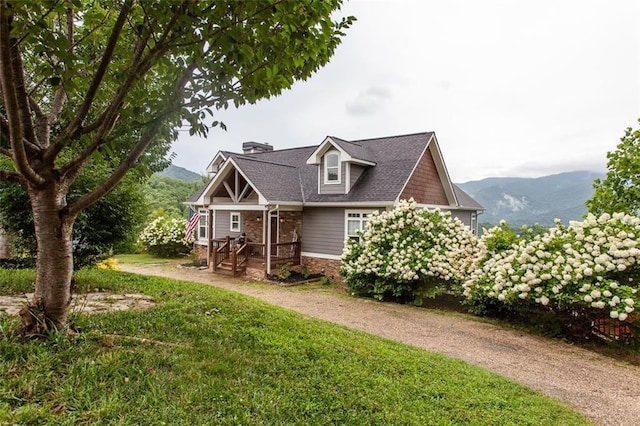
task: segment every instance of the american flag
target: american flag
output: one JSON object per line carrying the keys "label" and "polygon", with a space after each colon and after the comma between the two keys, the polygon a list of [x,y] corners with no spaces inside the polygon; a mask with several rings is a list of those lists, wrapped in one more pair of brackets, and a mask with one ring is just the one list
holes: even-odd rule
{"label": "american flag", "polygon": [[200,215],[194,211],[190,208],[189,211],[189,218],[186,226],[185,233],[185,238],[187,241],[191,240],[194,231],[199,223]]}

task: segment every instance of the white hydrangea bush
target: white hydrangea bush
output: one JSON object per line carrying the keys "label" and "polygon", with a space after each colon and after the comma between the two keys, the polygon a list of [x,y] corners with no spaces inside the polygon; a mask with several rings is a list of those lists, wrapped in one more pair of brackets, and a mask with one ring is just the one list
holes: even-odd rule
{"label": "white hydrangea bush", "polygon": [[163,257],[173,257],[190,252],[191,245],[185,238],[186,219],[170,218],[165,216],[161,216],[153,220],[141,233],[139,238],[146,251],[152,254]]}
{"label": "white hydrangea bush", "polygon": [[467,276],[473,263],[476,247],[476,237],[467,226],[448,212],[420,209],[413,199],[400,201],[394,210],[379,213],[375,212],[369,216],[367,228],[361,235],[361,241],[347,240],[342,256],[342,273],[346,279],[347,285],[352,292],[374,297],[381,300],[395,300],[405,302],[418,302],[421,297],[435,294],[456,283],[461,284]]}
{"label": "white hydrangea bush", "polygon": [[611,215],[606,213],[598,217],[590,214],[582,221],[572,221],[567,228],[557,221],[556,226],[544,234],[505,243],[503,238],[501,250],[496,250],[496,240],[504,237],[499,226],[484,233],[478,244],[479,250],[474,270],[463,286],[463,293],[470,301],[481,301],[488,298],[507,304],[516,304],[520,302],[531,302],[552,310],[593,309],[606,311],[613,319],[626,320],[640,302],[638,291],[638,281],[640,277],[640,218],[620,213]]}

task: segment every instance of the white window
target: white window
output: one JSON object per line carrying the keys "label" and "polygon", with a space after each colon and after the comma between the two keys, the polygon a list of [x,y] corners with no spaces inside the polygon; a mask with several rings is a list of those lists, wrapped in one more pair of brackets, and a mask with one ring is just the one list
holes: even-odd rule
{"label": "white window", "polygon": [[339,184],[341,181],[340,156],[338,152],[334,151],[330,151],[325,154],[324,159],[324,184]]}
{"label": "white window", "polygon": [[346,210],[346,222],[345,226],[346,238],[353,239],[359,242],[360,238],[357,232],[361,230],[364,231],[367,229],[368,218],[371,213],[370,211],[352,211]]}
{"label": "white window", "polygon": [[470,227],[473,233],[473,234],[477,234],[477,217],[476,213],[471,213],[471,216]]}
{"label": "white window", "polygon": [[208,240],[208,211],[205,209],[199,209],[199,219],[197,231],[197,240]]}
{"label": "white window", "polygon": [[241,228],[240,227],[240,221],[241,216],[239,212],[231,212],[230,215],[230,231],[235,232],[240,232]]}

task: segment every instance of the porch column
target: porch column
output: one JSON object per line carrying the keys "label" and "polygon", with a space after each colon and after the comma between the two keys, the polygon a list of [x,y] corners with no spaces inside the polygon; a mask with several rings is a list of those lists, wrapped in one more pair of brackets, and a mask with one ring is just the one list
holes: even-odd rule
{"label": "porch column", "polygon": [[207,233],[208,237],[207,252],[207,266],[211,267],[213,252],[213,210],[209,209],[208,214],[207,226],[208,228]]}
{"label": "porch column", "polygon": [[271,226],[270,213],[267,208],[263,213],[263,218],[264,218],[263,222],[265,225],[263,227],[265,231],[264,239],[263,240],[265,244],[265,255],[266,273],[271,275]]}

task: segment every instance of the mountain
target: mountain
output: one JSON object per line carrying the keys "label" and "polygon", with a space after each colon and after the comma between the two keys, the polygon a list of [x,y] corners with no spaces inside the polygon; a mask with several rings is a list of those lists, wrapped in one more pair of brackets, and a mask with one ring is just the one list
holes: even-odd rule
{"label": "mountain", "polygon": [[597,178],[603,178],[604,174],[586,171],[576,171],[535,178],[516,178],[512,177],[496,178],[490,178],[457,184],[467,193],[484,206],[486,210],[478,219],[480,223],[497,224],[503,218],[510,226],[519,227],[524,224],[531,225],[537,222],[543,225],[552,226],[554,218],[560,218],[566,225],[571,220],[579,220],[586,212],[585,201],[593,195],[593,180]]}
{"label": "mountain", "polygon": [[167,176],[181,181],[188,182],[196,182],[202,180],[202,176],[199,174],[178,166],[172,164],[164,170],[156,174],[163,176]]}

